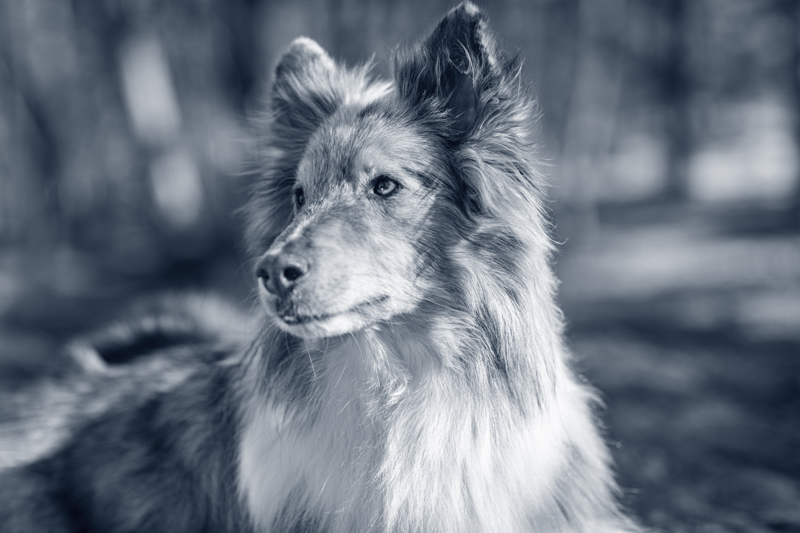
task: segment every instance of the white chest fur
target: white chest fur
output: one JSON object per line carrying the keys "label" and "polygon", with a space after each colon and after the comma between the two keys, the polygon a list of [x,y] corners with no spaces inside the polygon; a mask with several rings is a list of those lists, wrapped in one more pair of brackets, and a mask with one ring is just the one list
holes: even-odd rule
{"label": "white chest fur", "polygon": [[[320,520],[347,523],[351,526],[368,518],[370,504],[362,499],[370,480],[365,478],[365,472],[374,468],[373,446],[355,442],[345,428],[336,428],[326,423],[303,428],[284,424],[284,417],[275,410],[266,407],[254,413],[244,430],[240,447],[239,475],[241,491],[254,522],[261,531],[270,531],[270,527],[280,515],[284,521],[308,513]],[[356,516],[351,512],[356,509],[360,511]]]}
{"label": "white chest fur", "polygon": [[261,398],[253,399],[245,414],[239,449],[239,491],[259,531],[269,531],[279,517],[282,522],[306,513],[323,522],[328,530],[353,531],[373,529],[380,498],[375,474],[382,447],[378,436],[384,426],[365,415],[363,401],[364,378],[363,367],[355,359],[365,356],[340,346],[336,351],[325,353],[326,361],[316,367],[318,385],[316,401],[313,408],[301,408],[301,412],[289,412],[283,407]]}
{"label": "white chest fur", "polygon": [[323,522],[324,530],[338,532],[425,531],[460,532],[527,531],[534,525],[552,529],[551,517],[538,521],[558,505],[554,498],[554,484],[567,458],[572,423],[584,424],[583,390],[572,382],[563,393],[568,401],[553,403],[552,408],[533,417],[517,417],[507,399],[457,388],[451,376],[442,372],[414,382],[381,418],[365,406],[363,367],[350,356],[363,360],[366,354],[339,353],[326,355],[340,365],[327,368],[318,378],[331,382],[313,417],[292,415],[264,401],[252,404],[245,419],[240,445],[239,474],[240,493],[258,530],[267,532],[274,525],[306,514]]}

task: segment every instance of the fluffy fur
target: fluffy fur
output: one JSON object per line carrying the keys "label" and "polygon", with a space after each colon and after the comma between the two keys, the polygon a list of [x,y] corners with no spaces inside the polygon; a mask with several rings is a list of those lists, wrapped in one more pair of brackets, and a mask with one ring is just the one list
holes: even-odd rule
{"label": "fluffy fur", "polygon": [[[372,81],[367,68],[345,69],[308,38],[297,39],[281,59],[260,125],[261,176],[247,208],[249,245],[255,256],[262,310],[245,333],[211,325],[195,299],[139,324],[73,347],[81,371],[53,390],[69,401],[51,443],[5,469],[0,480],[0,530],[9,532],[52,531],[509,532],[617,532],[637,529],[618,510],[608,451],[592,417],[593,393],[570,369],[549,261],[553,250],[543,206],[542,179],[535,169],[535,103],[522,79],[518,62],[502,53],[478,8],[466,2],[450,12],[427,39],[395,56],[393,81]],[[18,417],[19,428],[33,427]]]}

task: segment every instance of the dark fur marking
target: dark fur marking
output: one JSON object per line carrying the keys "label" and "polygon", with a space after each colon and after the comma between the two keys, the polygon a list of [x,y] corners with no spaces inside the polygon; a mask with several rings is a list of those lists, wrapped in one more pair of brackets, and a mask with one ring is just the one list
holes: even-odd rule
{"label": "dark fur marking", "polygon": [[[486,264],[498,270],[500,275],[512,278],[521,274],[519,261],[524,257],[526,250],[521,241],[511,231],[497,231],[491,233],[483,232],[475,234],[471,239],[471,243],[475,250],[476,254],[483,258]],[[517,302],[518,298],[513,290],[509,290],[508,294]]]}
{"label": "dark fur marking", "polygon": [[402,166],[401,168],[403,171],[415,176],[419,179],[421,184],[427,189],[431,190],[435,190],[436,181],[432,177],[426,173],[415,170],[406,166]]}
{"label": "dark fur marking", "polygon": [[307,354],[301,352],[300,356],[296,355],[302,344],[300,340],[286,333],[281,332],[278,336],[279,342],[274,346],[266,347],[271,352],[264,362],[264,383],[268,383],[272,390],[267,393],[286,399],[289,404],[306,404],[312,395],[314,384],[314,375]]}
{"label": "dark fur marking", "polygon": [[490,311],[482,304],[477,313],[477,323],[489,345],[492,367],[497,371],[496,375],[504,385],[504,386],[510,390],[509,370],[508,368],[507,355],[503,350],[501,339],[501,333],[498,329],[498,324],[493,320]]}
{"label": "dark fur marking", "polygon": [[179,333],[163,331],[152,331],[143,333],[133,338],[120,340],[110,339],[106,342],[100,342],[93,345],[102,358],[108,363],[113,365],[127,363],[139,357],[147,355],[157,351],[181,345],[186,345],[207,342],[207,337],[197,332],[189,332]]}
{"label": "dark fur marking", "polygon": [[[239,513],[235,496],[236,418],[227,395],[229,377],[227,371],[190,379],[185,389],[162,393],[145,400],[137,409],[124,402],[80,430],[81,438],[69,443],[51,459],[29,466],[30,472],[46,479],[56,501],[60,502],[64,516],[69,517],[72,531],[146,531],[150,532],[251,531]],[[110,484],[123,497],[115,499],[105,487]],[[223,437],[228,444],[213,443]],[[94,469],[86,469],[85,464],[94,464]],[[118,419],[127,419],[124,424],[117,424]],[[199,360],[208,358],[198,354]],[[196,416],[188,416],[191,409]]]}
{"label": "dark fur marking", "polygon": [[322,522],[319,517],[307,511],[301,512],[298,517],[297,506],[297,502],[302,501],[301,496],[302,492],[299,487],[289,492],[289,494],[282,508],[277,514],[270,531],[293,533],[325,533],[325,529],[321,525]]}
{"label": "dark fur marking", "polygon": [[375,116],[377,117],[385,115],[384,104],[380,101],[376,101],[370,103],[358,110],[356,114],[356,118],[360,120],[364,120],[370,117]]}

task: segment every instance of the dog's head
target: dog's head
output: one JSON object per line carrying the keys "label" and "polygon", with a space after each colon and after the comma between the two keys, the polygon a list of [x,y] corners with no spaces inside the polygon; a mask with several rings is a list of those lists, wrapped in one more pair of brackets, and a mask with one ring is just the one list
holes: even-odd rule
{"label": "dog's head", "polygon": [[459,254],[483,257],[501,275],[515,276],[488,246],[500,246],[507,257],[519,243],[507,211],[538,210],[524,200],[536,174],[525,152],[530,152],[533,102],[519,85],[519,65],[499,52],[481,11],[467,2],[451,11],[426,40],[396,55],[393,82],[372,82],[366,68],[348,70],[334,63],[316,43],[306,38],[297,39],[281,59],[270,91],[263,143],[265,172],[248,207],[250,245],[260,256],[256,269],[263,303],[280,328],[300,337],[322,337],[342,334],[409,315],[425,301],[454,306],[459,290]]}

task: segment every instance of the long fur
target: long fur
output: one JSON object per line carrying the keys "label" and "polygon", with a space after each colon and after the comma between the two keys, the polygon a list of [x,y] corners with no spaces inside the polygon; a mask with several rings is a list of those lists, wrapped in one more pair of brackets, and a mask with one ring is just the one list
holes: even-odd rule
{"label": "long fur", "polygon": [[[636,527],[619,512],[608,452],[592,416],[595,394],[571,370],[550,262],[553,251],[535,153],[536,104],[522,78],[518,60],[506,56],[490,33],[484,14],[468,2],[452,10],[425,41],[396,54],[392,82],[372,80],[368,68],[345,69],[308,38],[296,39],[280,61],[259,128],[260,177],[246,210],[248,244],[259,260],[261,310],[246,333],[228,334],[197,317],[197,301],[187,303],[177,330],[206,332],[204,337],[164,346],[131,362],[125,344],[136,345],[144,329],[162,340],[174,329],[169,321],[72,348],[87,371],[70,379],[72,404],[79,406],[91,395],[102,395],[106,408],[90,408],[91,416],[69,415],[71,427],[35,458],[7,468],[0,476],[0,531],[212,531],[379,532],[636,531]],[[378,197],[376,183],[388,177],[399,186],[394,197]],[[299,280],[286,281],[287,265],[308,267]],[[122,353],[125,361],[109,363],[109,353]],[[287,287],[276,289],[276,274]]]}

